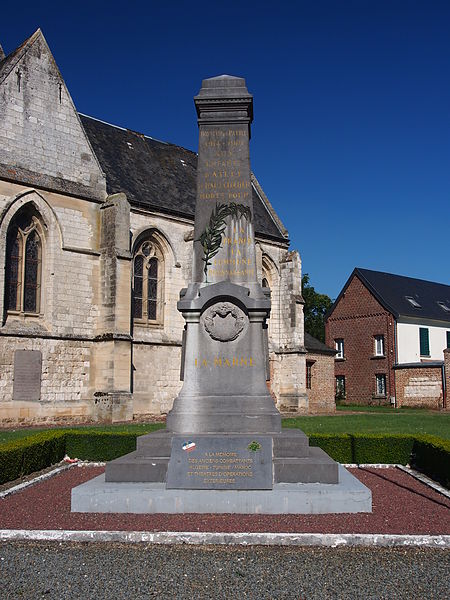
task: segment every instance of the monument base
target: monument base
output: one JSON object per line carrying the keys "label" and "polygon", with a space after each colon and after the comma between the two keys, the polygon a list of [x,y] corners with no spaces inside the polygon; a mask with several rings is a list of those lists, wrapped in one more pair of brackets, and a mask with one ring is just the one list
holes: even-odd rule
{"label": "monument base", "polygon": [[339,464],[339,484],[307,483],[279,483],[274,485],[272,490],[202,490],[166,489],[165,483],[127,483],[105,482],[105,476],[101,475],[72,489],[72,512],[96,513],[173,514],[191,513],[204,514],[304,514],[355,513],[372,512],[372,498],[371,491]]}

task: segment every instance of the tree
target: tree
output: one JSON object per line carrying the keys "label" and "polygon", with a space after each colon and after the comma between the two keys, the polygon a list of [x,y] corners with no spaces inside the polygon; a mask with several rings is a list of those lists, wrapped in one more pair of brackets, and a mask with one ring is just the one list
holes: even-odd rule
{"label": "tree", "polygon": [[305,302],[304,309],[304,321],[305,331],[314,337],[323,342],[325,341],[325,333],[324,316],[333,303],[330,297],[325,294],[318,293],[313,286],[309,284],[310,279],[309,274],[305,273],[302,278],[302,294]]}

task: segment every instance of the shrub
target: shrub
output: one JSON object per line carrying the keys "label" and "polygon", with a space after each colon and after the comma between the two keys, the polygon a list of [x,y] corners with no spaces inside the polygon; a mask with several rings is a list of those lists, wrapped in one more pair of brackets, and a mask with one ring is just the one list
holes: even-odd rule
{"label": "shrub", "polygon": [[311,446],[317,446],[324,450],[331,458],[341,463],[350,463],[352,455],[351,436],[347,434],[327,434],[313,434],[309,436],[309,442]]}
{"label": "shrub", "polygon": [[66,435],[66,453],[73,458],[76,457],[83,460],[100,461],[109,461],[136,450],[136,433],[130,433],[126,432],[120,433],[104,432],[92,430],[67,430]]}
{"label": "shrub", "polygon": [[65,453],[65,431],[46,431],[29,437],[6,444],[0,448],[0,483],[2,483],[16,479],[22,476],[45,468],[61,461]]}
{"label": "shrub", "polygon": [[441,439],[435,436],[418,436],[414,442],[411,459],[411,465],[433,479],[439,482],[446,487],[450,489],[450,441]]}

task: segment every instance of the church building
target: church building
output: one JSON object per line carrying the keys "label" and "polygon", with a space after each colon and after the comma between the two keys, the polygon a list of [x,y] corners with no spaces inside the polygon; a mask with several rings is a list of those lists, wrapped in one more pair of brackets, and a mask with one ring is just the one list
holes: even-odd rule
{"label": "church building", "polygon": [[[8,57],[0,50],[0,424],[77,423],[92,421],[126,421],[167,413],[181,387],[180,368],[184,321],[176,306],[180,291],[191,279],[197,153],[78,113],[42,33],[39,29]],[[268,383],[276,405],[284,412],[329,412],[334,410],[333,351],[310,337],[305,347],[300,255],[289,249],[289,236],[255,176],[251,175],[259,282],[271,289],[272,308],[268,328],[271,379]]]}

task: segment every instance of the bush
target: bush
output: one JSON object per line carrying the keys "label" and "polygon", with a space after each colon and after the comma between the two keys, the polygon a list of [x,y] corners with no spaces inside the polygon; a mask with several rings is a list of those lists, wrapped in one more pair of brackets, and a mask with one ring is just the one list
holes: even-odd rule
{"label": "bush", "polygon": [[66,452],[70,457],[84,460],[99,461],[109,461],[136,450],[136,433],[119,433],[101,432],[93,430],[68,430],[66,433]]}
{"label": "bush", "polygon": [[352,451],[351,436],[347,434],[323,434],[313,434],[309,436],[309,442],[311,446],[317,446],[324,450],[331,458],[341,463],[351,463]]}
{"label": "bush", "polygon": [[22,476],[45,468],[61,461],[65,453],[65,431],[47,431],[19,440],[6,444],[0,448],[0,483],[4,483],[18,478]]}
{"label": "bush", "polygon": [[389,464],[400,464],[404,465],[409,464],[414,442],[414,436],[403,434],[391,434],[387,435],[377,434],[355,434],[350,436],[352,439],[352,458],[351,463],[362,464],[376,463]]}
{"label": "bush", "polygon": [[422,472],[434,480],[439,482],[446,487],[450,489],[450,441],[441,439],[435,436],[418,436],[414,442],[411,459],[411,466]]}

